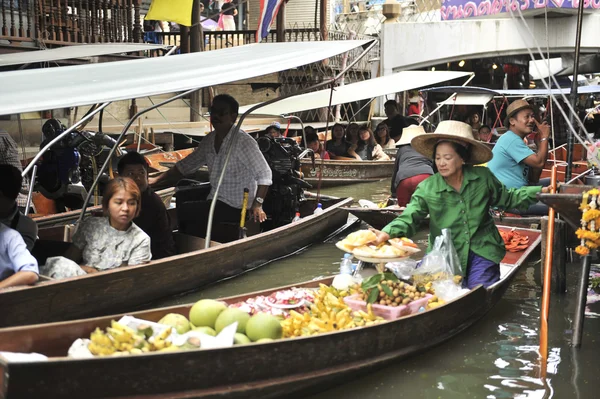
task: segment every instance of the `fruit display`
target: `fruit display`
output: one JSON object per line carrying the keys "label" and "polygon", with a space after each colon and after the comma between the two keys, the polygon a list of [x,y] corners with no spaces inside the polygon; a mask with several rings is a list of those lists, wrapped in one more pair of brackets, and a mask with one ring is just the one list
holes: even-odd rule
{"label": "fruit display", "polygon": [[339,291],[332,287],[321,284],[314,298],[314,302],[309,311],[304,313],[300,313],[293,310],[290,311],[290,316],[281,322],[284,337],[295,337],[315,335],[321,333],[329,332],[370,325],[377,323],[384,322],[383,318],[375,316],[369,306],[368,312],[360,311],[354,311],[344,302],[343,298],[349,295],[349,291]]}
{"label": "fruit display", "polygon": [[363,281],[362,285],[355,287],[360,299],[368,303],[374,303],[386,306],[394,306],[406,305],[411,302],[425,297],[431,289],[431,282],[425,285],[415,286],[401,281],[392,273],[375,274],[368,279]]}
{"label": "fruit display", "polygon": [[230,305],[230,308],[238,308],[252,315],[260,312],[267,313],[277,317],[289,317],[289,309],[294,309],[298,312],[304,312],[308,310],[307,304],[312,303],[314,298],[314,291],[309,289],[301,288],[292,288],[290,289],[278,291],[268,296],[259,296],[247,299],[247,300]]}
{"label": "fruit display", "polygon": [[429,300],[426,309],[428,310],[436,308],[445,304],[445,301],[441,299],[434,295]]}
{"label": "fruit display", "polygon": [[418,285],[419,284],[424,284],[431,283],[436,281],[449,280],[453,280],[455,284],[460,285],[462,281],[463,277],[459,275],[453,275],[444,271],[440,271],[433,273],[428,273],[414,274],[412,277],[414,283]]}
{"label": "fruit display", "polygon": [[172,328],[167,328],[154,337],[152,327],[146,325],[142,325],[138,328],[134,329],[113,320],[110,327],[103,331],[98,328],[91,333],[88,348],[91,353],[96,356],[115,356],[131,354],[140,354],[149,352],[166,351],[172,346],[172,342],[168,339],[172,332]]}

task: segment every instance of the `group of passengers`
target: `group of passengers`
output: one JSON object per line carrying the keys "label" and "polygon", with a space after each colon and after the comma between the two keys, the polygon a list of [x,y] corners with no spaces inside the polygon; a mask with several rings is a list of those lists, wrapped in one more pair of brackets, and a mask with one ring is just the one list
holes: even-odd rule
{"label": "group of passengers", "polygon": [[159,196],[150,189],[148,183],[148,165],[144,157],[136,152],[129,152],[121,158],[118,165],[119,176],[109,181],[105,188],[102,203],[103,217],[87,217],[78,226],[72,240],[72,244],[62,256],[49,258],[44,265],[38,266],[38,261],[30,254],[35,240],[35,234],[30,247],[24,243],[31,238],[31,225],[35,226],[35,222],[17,210],[16,196],[21,186],[21,172],[13,165],[0,165],[0,173],[3,177],[0,187],[0,215],[7,215],[0,225],[0,288],[36,283],[39,273],[55,278],[61,278],[89,274],[126,265],[136,265],[174,255],[176,251],[168,214],[165,206]]}

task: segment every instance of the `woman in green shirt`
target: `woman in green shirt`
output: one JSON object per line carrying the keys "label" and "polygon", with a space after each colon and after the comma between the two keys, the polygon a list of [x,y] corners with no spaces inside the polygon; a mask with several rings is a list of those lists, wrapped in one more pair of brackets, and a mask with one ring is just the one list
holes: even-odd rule
{"label": "woman in green shirt", "polygon": [[464,283],[469,289],[481,284],[487,287],[500,279],[499,264],[505,254],[505,245],[489,212],[489,207],[498,207],[507,209],[518,208],[526,208],[532,203],[536,202],[536,194],[543,189],[538,186],[530,186],[519,189],[508,189],[485,167],[472,166],[488,162],[492,157],[492,153],[486,145],[475,140],[472,135],[472,129],[468,124],[456,121],[442,121],[433,134],[426,134],[414,138],[411,143],[412,147],[422,154],[434,160],[438,172],[419,184],[404,212],[381,231],[377,231],[377,244],[395,237],[411,237],[417,232],[420,224],[429,213],[430,217],[429,251],[435,239],[445,227],[450,229],[454,245],[461,263],[463,273],[466,277]]}

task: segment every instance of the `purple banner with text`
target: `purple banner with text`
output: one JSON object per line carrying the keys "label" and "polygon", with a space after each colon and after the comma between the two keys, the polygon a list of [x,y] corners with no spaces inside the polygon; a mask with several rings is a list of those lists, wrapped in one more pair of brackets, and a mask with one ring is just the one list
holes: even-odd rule
{"label": "purple banner with text", "polygon": [[[453,20],[476,17],[491,16],[502,13],[508,13],[511,8],[515,13],[519,7],[521,11],[549,8],[578,9],[579,5],[579,0],[442,0],[441,15],[441,20]],[[600,9],[600,0],[583,0],[585,9]]]}

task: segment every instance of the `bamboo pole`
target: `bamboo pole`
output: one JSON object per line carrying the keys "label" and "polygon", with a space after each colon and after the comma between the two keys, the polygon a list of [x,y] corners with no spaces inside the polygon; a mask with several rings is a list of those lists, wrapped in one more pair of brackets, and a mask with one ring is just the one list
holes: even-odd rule
{"label": "bamboo pole", "polygon": [[[555,221],[555,209],[549,206],[548,221],[548,226],[546,238],[546,249],[547,253],[545,259],[543,271],[543,286],[540,322],[541,320],[540,333],[540,343],[539,350],[542,362],[540,371],[542,379],[546,377],[548,349],[548,319],[549,309],[553,254],[553,244]],[[552,167],[551,176],[550,193],[556,193],[557,170],[557,166],[555,163]]]}

